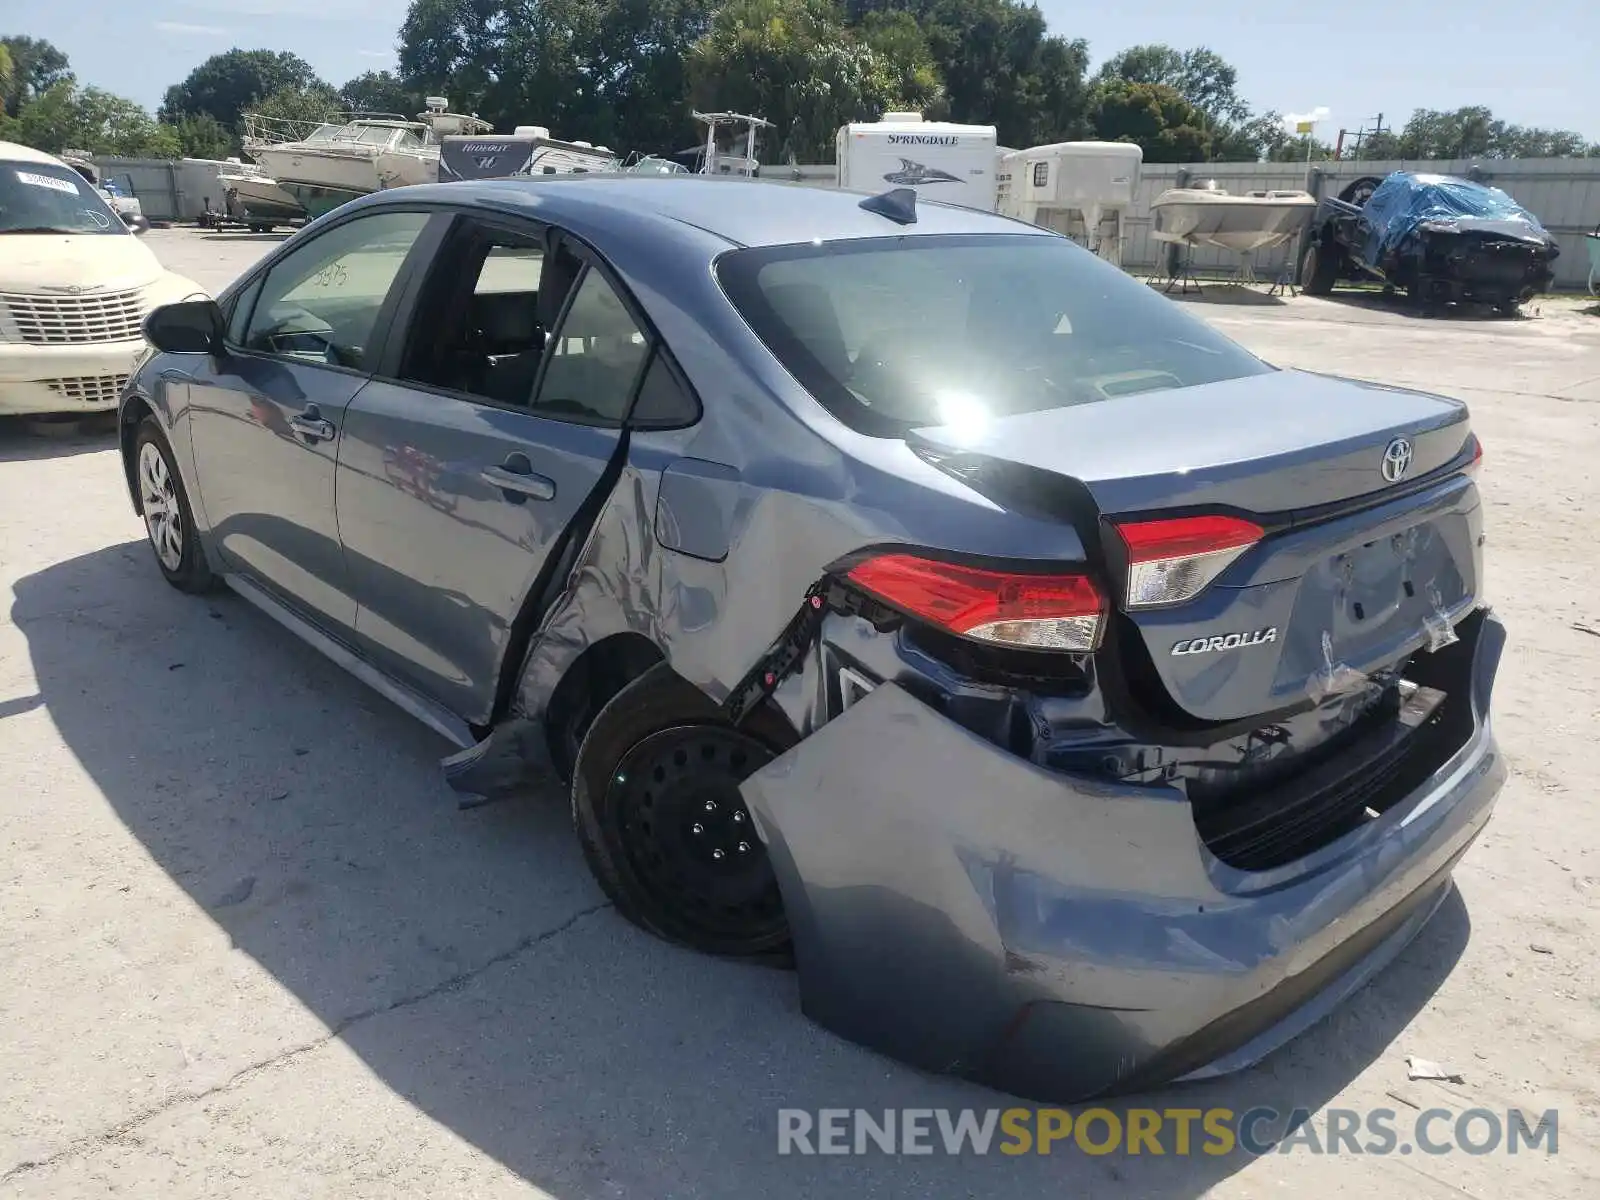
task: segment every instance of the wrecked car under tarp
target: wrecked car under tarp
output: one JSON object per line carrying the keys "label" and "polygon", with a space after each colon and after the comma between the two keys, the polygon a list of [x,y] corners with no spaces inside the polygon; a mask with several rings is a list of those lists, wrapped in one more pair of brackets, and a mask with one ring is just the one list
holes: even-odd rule
{"label": "wrecked car under tarp", "polygon": [[1476,302],[1509,309],[1550,287],[1560,247],[1536,217],[1501,189],[1458,177],[1396,171],[1383,179],[1361,206],[1332,198],[1323,199],[1310,229],[1302,282],[1311,294],[1326,293],[1339,278],[1375,277],[1404,290],[1423,303]]}

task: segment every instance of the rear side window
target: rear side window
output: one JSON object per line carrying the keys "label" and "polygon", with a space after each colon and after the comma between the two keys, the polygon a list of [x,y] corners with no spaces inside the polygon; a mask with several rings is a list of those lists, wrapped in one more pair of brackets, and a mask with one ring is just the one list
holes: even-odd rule
{"label": "rear side window", "polygon": [[1062,238],[1023,234],[900,237],[731,251],[718,260],[717,273],[726,293],[768,348],[815,397],[852,429],[879,436],[900,436],[911,429],[1098,402],[1137,392],[1186,387],[1262,373],[1273,369],[1119,269]]}
{"label": "rear side window", "polygon": [[610,425],[622,423],[649,350],[648,341],[616,292],[598,270],[587,269],[563,320],[552,340],[547,365],[533,407],[539,414]]}

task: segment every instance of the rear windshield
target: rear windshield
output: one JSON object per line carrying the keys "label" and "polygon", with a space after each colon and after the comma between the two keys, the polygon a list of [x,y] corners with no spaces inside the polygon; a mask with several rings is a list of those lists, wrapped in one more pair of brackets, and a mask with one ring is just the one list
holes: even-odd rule
{"label": "rear windshield", "polygon": [[54,164],[0,159],[0,234],[61,233],[79,234],[110,233],[128,234],[127,228],[108,206],[94,186],[71,168]]}
{"label": "rear windshield", "polygon": [[897,437],[911,429],[1098,402],[1137,392],[1186,387],[1262,373],[1274,369],[1119,269],[1063,238],[1024,234],[901,237],[737,250],[720,257],[716,268],[724,290],[767,347],[833,414],[859,432]]}

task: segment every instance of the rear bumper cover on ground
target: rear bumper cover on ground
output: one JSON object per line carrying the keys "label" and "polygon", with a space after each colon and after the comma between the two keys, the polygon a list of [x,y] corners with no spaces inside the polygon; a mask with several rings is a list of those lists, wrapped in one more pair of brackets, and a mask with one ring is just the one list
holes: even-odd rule
{"label": "rear bumper cover on ground", "polygon": [[1030,1098],[1062,1102],[1244,1068],[1295,1036],[1390,962],[1419,931],[1445,895],[1450,870],[1487,821],[1506,771],[1488,726],[1489,698],[1504,639],[1503,626],[1488,614],[1476,639],[1471,666],[1472,734],[1428,782],[1377,819],[1298,862],[1256,874],[1232,869],[1209,854],[1196,833],[1188,803],[1178,791],[1088,783],[1041,770],[966,731],[892,684],[881,686],[747,782],[743,791],[774,859],[793,933],[804,1011],[840,1035],[930,1070],[957,1074]]}

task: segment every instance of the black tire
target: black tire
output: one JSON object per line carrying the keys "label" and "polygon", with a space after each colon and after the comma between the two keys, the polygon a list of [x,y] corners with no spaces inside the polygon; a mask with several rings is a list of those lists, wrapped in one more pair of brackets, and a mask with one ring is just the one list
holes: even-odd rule
{"label": "black tire", "polygon": [[[218,582],[207,561],[198,537],[184,483],[163,430],[155,418],[146,416],[139,424],[135,437],[133,466],[149,543],[159,569],[170,584],[182,591],[197,594],[216,589]],[[159,457],[165,476],[153,469],[152,454]],[[176,513],[176,525],[165,518],[165,513]],[[161,501],[160,508],[152,501]]]}
{"label": "black tire", "polygon": [[1338,198],[1343,201],[1359,207],[1364,207],[1367,201],[1383,180],[1378,177],[1361,177],[1348,184],[1339,194]]}
{"label": "black tire", "polygon": [[1306,250],[1302,261],[1301,276],[1301,290],[1307,294],[1314,296],[1326,296],[1332,292],[1338,278],[1342,253],[1338,248],[1325,246],[1313,240]]}
{"label": "black tire", "polygon": [[771,863],[737,791],[739,783],[776,757],[794,740],[786,722],[765,709],[757,710],[741,729],[733,729],[707,697],[663,664],[652,668],[613,697],[593,719],[578,753],[572,780],[572,816],[589,869],[622,915],[652,934],[716,956],[781,958],[788,947],[789,932]]}

